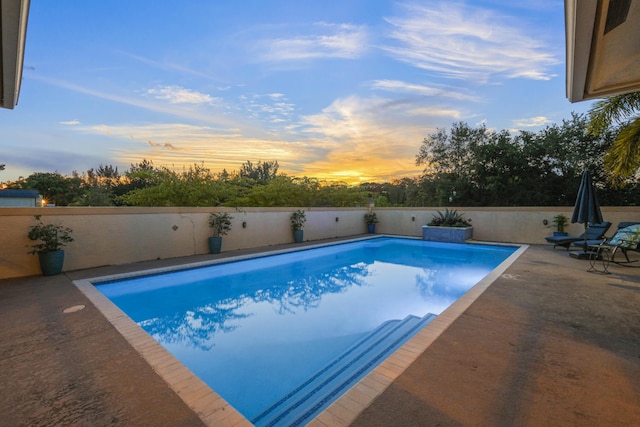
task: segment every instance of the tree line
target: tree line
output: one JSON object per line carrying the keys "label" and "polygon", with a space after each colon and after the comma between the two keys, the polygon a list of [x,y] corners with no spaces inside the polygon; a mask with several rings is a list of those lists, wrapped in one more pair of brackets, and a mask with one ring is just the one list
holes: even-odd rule
{"label": "tree line", "polygon": [[640,186],[637,174],[613,179],[604,166],[609,152],[617,141],[619,129],[610,125],[596,134],[589,129],[590,122],[585,115],[572,114],[570,119],[546,127],[538,132],[521,131],[514,135],[507,130],[493,131],[482,125],[473,128],[464,122],[453,123],[450,129],[439,129],[424,139],[416,156],[416,164],[425,167],[421,176],[380,183],[370,182],[354,185],[324,181],[311,177],[292,177],[278,172],[278,160],[242,163],[238,171],[214,173],[203,165],[195,164],[178,171],[143,160],[122,173],[113,165],[101,165],[85,172],[64,176],[56,172],[41,172],[4,184],[9,189],[37,189],[48,202],[61,206],[189,206],[276,207],[280,206],[337,207],[365,206],[373,201],[376,206],[434,206],[568,206],[574,203],[582,172],[590,169],[602,205],[639,205]]}

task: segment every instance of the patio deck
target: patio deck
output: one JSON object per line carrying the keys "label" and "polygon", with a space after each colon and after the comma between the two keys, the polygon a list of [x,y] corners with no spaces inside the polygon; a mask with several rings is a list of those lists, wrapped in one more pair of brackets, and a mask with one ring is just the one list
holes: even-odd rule
{"label": "patio deck", "polygon": [[[588,261],[573,259],[565,251],[553,251],[550,246],[530,246],[449,328],[351,424],[355,426],[491,425],[638,425],[640,418],[640,269],[610,265],[611,275],[587,274]],[[74,285],[73,280],[238,255],[249,251],[235,251],[226,253],[75,271],[52,277],[32,277],[0,280],[0,394],[0,425],[64,425],[187,426],[203,425],[199,418],[156,373]],[[84,310],[64,314],[64,308],[85,304]]]}

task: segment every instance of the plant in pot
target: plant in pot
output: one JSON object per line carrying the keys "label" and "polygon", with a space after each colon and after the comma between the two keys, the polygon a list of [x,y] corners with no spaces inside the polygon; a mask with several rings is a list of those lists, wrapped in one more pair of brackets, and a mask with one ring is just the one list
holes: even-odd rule
{"label": "plant in pot", "polygon": [[375,233],[375,224],[379,222],[379,221],[375,212],[369,212],[364,215],[364,220],[367,226],[368,232],[368,233],[373,234]]}
{"label": "plant in pot", "polygon": [[556,236],[566,236],[569,234],[565,232],[565,226],[568,224],[569,220],[566,216],[562,214],[557,214],[553,219],[553,223],[556,227],[557,231],[553,233],[555,237]]}
{"label": "plant in pot", "polygon": [[431,221],[427,225],[423,226],[423,239],[435,241],[462,242],[472,238],[473,234],[473,228],[471,224],[471,219],[465,218],[463,214],[459,213],[455,210],[451,210],[445,209],[444,212],[439,211],[433,216]]}
{"label": "plant in pot", "polygon": [[41,215],[35,215],[36,225],[31,226],[27,237],[32,240],[37,240],[41,241],[30,246],[31,248],[30,254],[37,254],[39,258],[39,262],[43,275],[49,276],[58,274],[62,271],[64,260],[64,252],[63,247],[74,240],[71,236],[72,228],[65,227],[60,224],[46,224],[42,222]]}
{"label": "plant in pot", "polygon": [[303,241],[303,229],[302,231],[303,226],[306,221],[306,213],[302,210],[298,210],[290,214],[290,220],[294,239],[295,243],[299,243]]}
{"label": "plant in pot", "polygon": [[210,254],[217,254],[221,252],[222,242],[222,236],[226,235],[231,229],[231,221],[233,218],[229,213],[223,212],[218,213],[211,213],[209,217],[209,225],[212,229],[212,236],[208,240]]}

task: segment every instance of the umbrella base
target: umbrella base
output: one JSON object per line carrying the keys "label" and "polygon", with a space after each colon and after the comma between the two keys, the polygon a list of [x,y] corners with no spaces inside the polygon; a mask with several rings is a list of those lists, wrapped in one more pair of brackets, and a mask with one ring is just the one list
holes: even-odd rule
{"label": "umbrella base", "polygon": [[601,256],[595,251],[573,251],[569,253],[570,256],[577,259],[601,259]]}

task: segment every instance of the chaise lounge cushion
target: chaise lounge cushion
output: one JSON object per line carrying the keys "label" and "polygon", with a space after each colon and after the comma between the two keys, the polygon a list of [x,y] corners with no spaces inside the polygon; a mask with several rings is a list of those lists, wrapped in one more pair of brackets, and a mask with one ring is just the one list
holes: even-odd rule
{"label": "chaise lounge cushion", "polygon": [[606,238],[575,241],[571,243],[571,248],[579,249],[585,251],[586,251],[589,246],[597,246],[601,244],[604,244],[608,246],[618,247],[624,250],[628,249],[633,250],[638,250],[640,238],[640,223],[634,222],[619,222],[617,232],[610,238]]}
{"label": "chaise lounge cushion", "polygon": [[590,225],[586,231],[579,236],[550,236],[545,238],[547,242],[554,244],[554,248],[557,246],[561,246],[569,250],[572,243],[580,241],[584,242],[585,239],[595,241],[601,241],[604,235],[611,226],[611,222],[602,222],[604,223]]}
{"label": "chaise lounge cushion", "polygon": [[619,229],[616,233],[606,244],[613,246],[618,246],[622,248],[629,249],[637,249],[640,242],[640,224],[635,224]]}

